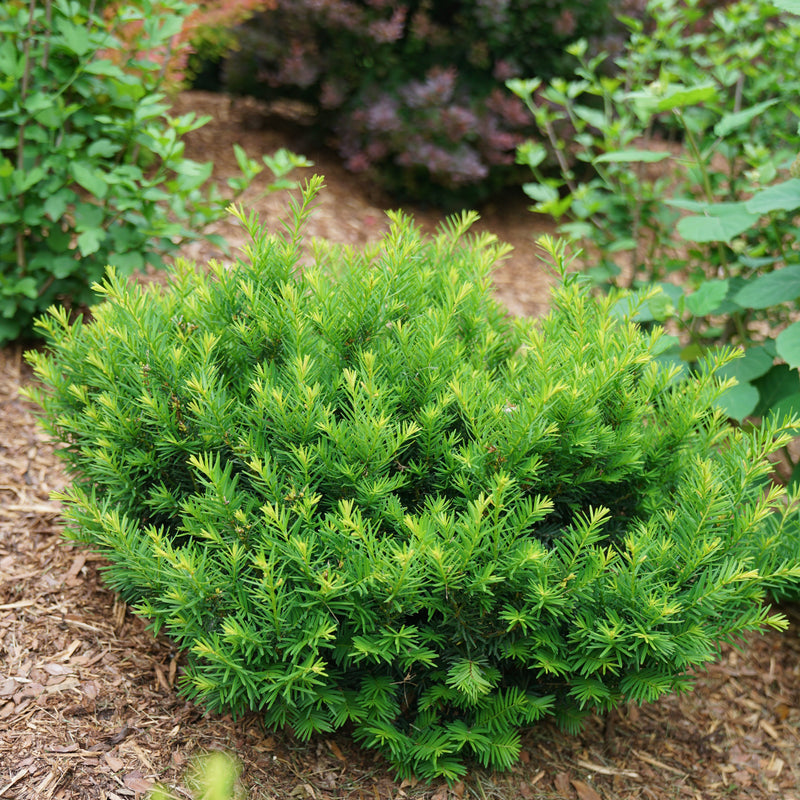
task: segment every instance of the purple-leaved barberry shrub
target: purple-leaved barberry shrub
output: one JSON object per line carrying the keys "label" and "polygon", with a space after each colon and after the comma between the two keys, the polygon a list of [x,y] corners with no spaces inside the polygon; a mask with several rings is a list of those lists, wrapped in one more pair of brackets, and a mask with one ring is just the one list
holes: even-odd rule
{"label": "purple-leaved barberry shrub", "polygon": [[565,53],[566,44],[580,37],[603,37],[620,30],[612,11],[622,0],[405,0],[278,0],[274,9],[256,15],[237,30],[238,44],[223,63],[223,84],[228,91],[272,100],[290,98],[307,101],[318,111],[317,131],[338,150],[349,170],[371,174],[397,197],[449,206],[477,202],[504,184],[528,176],[517,172],[515,162],[516,146],[534,132],[529,112],[503,85],[510,78],[569,74],[573,63]]}

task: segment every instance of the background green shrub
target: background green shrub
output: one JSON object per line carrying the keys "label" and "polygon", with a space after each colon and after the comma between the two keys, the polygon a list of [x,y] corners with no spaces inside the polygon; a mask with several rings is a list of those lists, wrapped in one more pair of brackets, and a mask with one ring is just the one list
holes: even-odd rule
{"label": "background green shrub", "polygon": [[[538,180],[523,187],[535,202],[533,209],[563,221],[561,231],[582,241],[590,251],[591,277],[600,285],[658,286],[661,291],[638,312],[641,323],[668,322],[675,338],[663,356],[692,369],[708,350],[731,343],[745,351],[745,357],[725,366],[722,373],[739,381],[720,398],[721,405],[736,422],[800,412],[800,355],[798,225],[800,182],[795,162],[800,146],[800,78],[795,67],[800,18],[780,14],[773,3],[751,0],[733,3],[709,16],[697,0],[650,0],[647,5],[648,22],[630,21],[633,32],[610,77],[601,56],[589,58],[586,42],[569,48],[581,62],[575,81],[513,81],[510,85],[527,104],[547,144],[532,142],[520,148],[519,159],[531,167]],[[800,480],[800,468],[787,450],[787,480]]]}
{"label": "background green shrub", "polygon": [[564,52],[564,46],[580,36],[602,36],[615,26],[610,0],[525,0],[472,0],[456,3],[445,0],[406,3],[347,0],[319,3],[312,0],[278,0],[276,8],[255,15],[237,30],[237,46],[229,52],[221,70],[225,90],[269,100],[292,98],[310,103],[318,113],[314,128],[335,144],[348,169],[375,177],[398,198],[461,207],[475,203],[519,173],[514,168],[514,149],[523,131],[530,131],[530,121],[516,98],[505,90],[504,79],[535,74],[546,77],[571,72],[575,61]]}
{"label": "background green shrub", "polygon": [[142,38],[142,20],[126,20],[121,26],[116,19],[120,11],[133,4],[139,4],[143,0],[115,0],[102,3],[105,18],[121,40],[132,45],[131,49],[135,52],[137,47],[147,47],[147,60],[156,60],[160,65],[166,85],[173,89],[179,88],[188,80],[196,77],[195,72],[204,62],[217,60],[235,45],[233,29],[257,11],[274,7],[274,0],[203,0],[186,10],[186,16],[182,28],[163,51],[153,51]]}
{"label": "background green shrub", "polygon": [[[59,0],[31,3],[13,0],[0,5],[0,345],[31,333],[32,319],[56,300],[78,309],[92,301],[91,283],[101,278],[110,262],[123,274],[149,264],[157,266],[186,239],[200,237],[206,224],[222,217],[229,202],[209,180],[213,166],[184,158],[182,136],[207,122],[193,113],[171,118],[163,91],[165,62],[156,60],[170,51],[191,6],[176,0],[147,0],[117,8],[113,24],[140,34],[121,40],[102,18],[90,12],[89,1]],[[244,175],[228,182],[236,194],[263,168],[239,150],[237,156]],[[281,177],[303,160],[286,153],[266,162]]]}
{"label": "background green shrub", "polygon": [[787,441],[788,433],[774,424],[748,434],[729,427],[714,405],[723,388],[712,365],[685,379],[659,364],[661,331],[646,334],[615,312],[616,298],[594,299],[578,276],[566,276],[563,249],[544,241],[565,278],[553,295],[553,311],[541,322],[510,319],[491,297],[491,268],[506,250],[489,236],[462,238],[475,215],[454,218],[430,241],[398,214],[384,240],[364,253],[317,242],[314,264],[300,271],[302,228],[318,179],[297,206],[286,238],[268,235],[254,217],[238,212],[253,241],[233,268],[211,263],[209,274],[180,263],[166,289],[126,284],[112,273],[92,324],[72,323],[56,308],[40,323],[52,349],[29,356],[45,388],[31,390],[75,480],[61,497],[75,537],[109,558],[104,573],[112,587],[189,653],[183,691],[213,709],[260,710],[269,726],[289,725],[302,738],[351,723],[357,739],[384,752],[401,775],[456,777],[470,757],[493,769],[511,766],[520,751],[519,728],[551,712],[570,730],[589,712],[630,700],[644,702],[690,684],[689,671],[715,657],[720,642],[783,620],[762,604],[765,589],[798,578],[800,567],[780,564],[776,542],[800,547],[765,522],[787,507],[780,487],[766,488],[767,454]]}

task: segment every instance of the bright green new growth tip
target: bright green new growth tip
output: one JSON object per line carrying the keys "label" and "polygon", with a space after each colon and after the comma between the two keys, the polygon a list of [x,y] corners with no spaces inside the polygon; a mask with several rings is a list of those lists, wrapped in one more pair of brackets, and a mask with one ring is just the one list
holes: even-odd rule
{"label": "bright green new growth tip", "polygon": [[322,181],[314,179],[294,208],[286,236],[268,235],[256,219],[235,211],[253,240],[232,268],[211,263],[208,274],[182,263],[167,288],[131,286],[109,274],[92,324],[72,323],[56,308],[40,324],[52,349],[30,357],[46,388],[30,392],[43,408],[43,424],[62,449],[75,483],[61,495],[73,537],[107,556],[106,580],[127,601],[189,652],[183,691],[212,709],[259,710],[270,726],[288,725],[302,738],[350,724],[358,741],[384,752],[399,774],[454,779],[472,758],[491,768],[507,768],[518,758],[521,728],[550,713],[572,730],[585,714],[630,700],[644,702],[689,685],[689,670],[714,658],[720,642],[784,621],[761,604],[766,590],[798,577],[798,570],[778,563],[778,542],[786,553],[783,492],[769,487],[766,455],[787,442],[788,431],[774,423],[749,434],[729,427],[714,404],[722,388],[711,364],[695,377],[679,378],[659,363],[660,332],[644,334],[620,313],[615,298],[593,299],[577,276],[565,273],[563,248],[545,241],[562,273],[546,320],[511,320],[491,297],[491,268],[506,251],[489,236],[465,237],[474,214],[452,219],[430,240],[398,214],[381,242],[363,253],[315,242],[312,265],[300,268],[303,223]]}

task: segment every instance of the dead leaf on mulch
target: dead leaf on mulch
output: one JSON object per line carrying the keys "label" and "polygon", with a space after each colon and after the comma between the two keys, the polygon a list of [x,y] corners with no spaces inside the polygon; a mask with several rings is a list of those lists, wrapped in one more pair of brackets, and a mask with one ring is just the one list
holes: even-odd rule
{"label": "dead leaf on mulch", "polygon": [[556,774],[554,781],[555,788],[561,798],[574,798],[574,793],[571,787],[571,782],[569,774],[564,772],[560,772]]}
{"label": "dead leaf on mulch", "polygon": [[579,800],[602,800],[599,794],[588,784],[583,781],[573,779],[571,782],[577,793]]}
{"label": "dead leaf on mulch", "polygon": [[152,791],[154,787],[153,781],[145,779],[141,772],[136,771],[126,774],[122,779],[125,786],[133,791],[137,794],[145,794]]}

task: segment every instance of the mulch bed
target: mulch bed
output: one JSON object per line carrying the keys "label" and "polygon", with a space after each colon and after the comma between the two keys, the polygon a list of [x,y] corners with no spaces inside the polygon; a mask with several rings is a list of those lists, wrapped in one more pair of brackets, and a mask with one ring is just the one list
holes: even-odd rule
{"label": "mulch bed", "polygon": [[[192,797],[186,772],[194,756],[208,750],[227,750],[241,759],[243,796],[255,799],[384,800],[391,798],[502,798],[566,798],[576,800],[762,798],[792,800],[800,798],[800,614],[796,605],[781,609],[791,620],[788,632],[749,636],[738,648],[723,646],[719,661],[697,675],[695,691],[641,707],[630,705],[603,719],[592,719],[580,736],[568,736],[547,722],[525,734],[521,763],[508,773],[494,774],[476,769],[454,787],[395,782],[381,757],[356,747],[346,731],[300,743],[288,732],[263,730],[257,717],[238,719],[209,714],[183,700],[178,692],[183,659],[166,637],[156,637],[101,583],[102,561],[90,552],[63,542],[58,502],[50,494],[64,488],[67,480],[19,388],[33,380],[19,346],[0,351],[0,772],[0,800],[31,798],[143,798],[157,782],[174,798]],[[547,275],[536,260],[533,231],[548,229],[527,212],[518,197],[485,210],[483,225],[517,246],[515,257],[497,274],[497,293],[515,313],[540,313],[546,306]],[[332,157],[323,151],[310,154],[329,183],[311,233],[355,244],[379,234],[384,225],[381,199],[344,173]],[[231,167],[230,144],[237,140],[254,156],[297,141],[297,134],[253,129],[243,111],[214,96],[191,92],[179,99],[186,107],[214,115],[214,123],[189,142],[199,160],[213,159],[221,177]],[[284,199],[270,197],[255,202],[265,218],[278,217]],[[412,209],[425,228],[436,224],[435,213]],[[202,260],[212,254],[202,245],[193,245],[186,254]],[[224,222],[219,229],[232,239],[238,234]]]}

